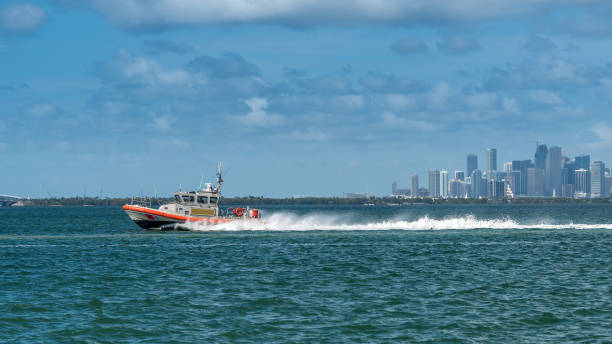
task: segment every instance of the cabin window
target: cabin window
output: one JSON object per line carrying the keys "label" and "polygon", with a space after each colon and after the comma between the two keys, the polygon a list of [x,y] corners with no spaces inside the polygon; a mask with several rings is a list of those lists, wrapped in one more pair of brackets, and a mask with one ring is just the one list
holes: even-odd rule
{"label": "cabin window", "polygon": [[217,203],[218,198],[216,197],[210,197],[210,203],[215,204]]}
{"label": "cabin window", "polygon": [[175,195],[175,197],[176,201],[181,202],[181,199],[179,195]]}
{"label": "cabin window", "polygon": [[182,197],[183,201],[187,203],[192,202],[194,201],[194,197],[192,196],[183,195]]}
{"label": "cabin window", "polygon": [[[198,203],[200,203],[207,204],[208,202],[207,197],[205,196],[199,196],[197,197]],[[211,200],[212,202],[212,197]]]}

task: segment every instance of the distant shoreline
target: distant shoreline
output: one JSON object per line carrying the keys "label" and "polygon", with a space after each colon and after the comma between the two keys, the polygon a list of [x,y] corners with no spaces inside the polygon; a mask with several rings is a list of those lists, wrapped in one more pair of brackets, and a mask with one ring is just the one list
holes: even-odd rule
{"label": "distant shoreline", "polygon": [[[253,206],[258,205],[387,205],[391,206],[406,205],[417,205],[422,204],[426,205],[449,204],[570,204],[612,204],[612,198],[577,199],[569,198],[525,198],[503,199],[452,199],[430,198],[411,198],[401,199],[390,197],[353,198],[327,197],[281,198],[272,198],[248,196],[249,197],[234,197],[222,198],[221,204],[230,205],[240,204]],[[20,205],[25,207],[40,206],[121,206],[131,202],[131,198],[96,198],[72,197],[68,198],[51,198],[22,200]],[[153,207],[158,203],[172,202],[174,198],[158,198],[153,200]]]}

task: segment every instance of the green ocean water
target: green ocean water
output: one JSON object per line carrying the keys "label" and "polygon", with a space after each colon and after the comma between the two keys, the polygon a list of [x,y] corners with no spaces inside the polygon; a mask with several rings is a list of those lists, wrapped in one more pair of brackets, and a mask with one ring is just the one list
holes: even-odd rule
{"label": "green ocean water", "polygon": [[317,206],[263,208],[264,222],[220,227],[194,227],[194,232],[152,232],[138,229],[119,208],[0,208],[0,342],[13,343],[340,343],[612,343],[612,205],[470,206],[413,206],[409,207]]}

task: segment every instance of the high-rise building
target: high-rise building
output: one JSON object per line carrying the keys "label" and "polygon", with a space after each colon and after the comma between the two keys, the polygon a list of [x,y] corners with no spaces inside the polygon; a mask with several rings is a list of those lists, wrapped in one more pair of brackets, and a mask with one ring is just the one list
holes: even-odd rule
{"label": "high-rise building", "polygon": [[394,181],[392,184],[392,195],[395,196],[404,196],[409,194],[410,192],[410,190],[406,189],[401,189],[396,186],[398,186],[397,182]]}
{"label": "high-rise building", "polygon": [[607,174],[604,178],[604,182],[605,190],[604,197],[609,197],[611,196],[612,180],[612,176],[608,175]]}
{"label": "high-rise building", "polygon": [[577,168],[576,169],[575,161],[567,159],[564,159],[563,163],[562,176],[562,183],[565,184],[574,184],[574,173]]}
{"label": "high-rise building", "polygon": [[561,195],[561,187],[562,183],[561,174],[561,165],[562,151],[560,147],[556,146],[551,146],[548,151],[547,158],[546,160],[547,164],[545,173],[546,179],[546,195],[550,196],[554,195],[558,197]]}
{"label": "high-rise building", "polygon": [[585,169],[579,169],[575,170],[574,177],[575,175],[574,188],[574,193],[576,198],[588,198],[590,191],[590,171]]}
{"label": "high-rise building", "polygon": [[539,168],[540,169],[545,170],[546,166],[546,160],[548,152],[548,150],[546,144],[537,144],[535,155],[534,154],[535,160],[535,168]]}
{"label": "high-rise building", "polygon": [[440,171],[436,169],[430,169],[429,172],[429,196],[432,197],[440,197],[440,191],[441,193],[440,186]]}
{"label": "high-rise building", "polygon": [[473,171],[477,169],[478,169],[478,159],[477,155],[473,154],[469,154],[467,157],[467,168],[466,170],[467,176],[471,176]]}
{"label": "high-rise building", "polygon": [[413,174],[411,177],[411,196],[414,197],[418,197],[419,189],[419,181],[418,174]]}
{"label": "high-rise building", "polygon": [[497,171],[497,152],[496,148],[488,148],[486,151],[486,160],[487,164],[486,168],[487,174],[490,174],[490,171]]}
{"label": "high-rise building", "polygon": [[[516,187],[513,185],[513,181],[515,180],[519,180],[520,179],[509,178],[503,180],[504,186],[504,197],[507,198],[514,198],[515,196],[513,190]],[[517,171],[513,171],[515,172],[520,174],[521,173]]]}
{"label": "high-rise building", "polygon": [[504,163],[504,171],[506,174],[512,171],[513,170],[512,167],[512,162],[508,162]]}
{"label": "high-rise building", "polygon": [[474,198],[478,198],[484,196],[483,183],[482,173],[477,169],[476,169],[472,171],[471,178],[471,197]]}
{"label": "high-rise building", "polygon": [[575,192],[574,185],[574,184],[563,183],[565,184],[562,184],[561,194],[557,197],[570,198],[574,197]]}
{"label": "high-rise building", "polygon": [[540,197],[544,196],[544,170],[540,168],[528,168],[527,175],[528,175],[527,180],[527,195],[533,197]]}
{"label": "high-rise building", "polygon": [[591,176],[591,198],[598,198],[605,197],[605,173],[604,175],[605,166],[602,161],[594,161],[591,165],[591,170],[590,168]]}
{"label": "high-rise building", "polygon": [[512,162],[512,167],[513,171],[520,171],[520,183],[515,184],[516,190],[512,190],[515,192],[515,195],[527,195],[527,170],[533,166],[531,160],[516,160]]}
{"label": "high-rise building", "polygon": [[487,198],[492,199],[499,199],[505,197],[505,182],[501,181],[497,181],[493,179],[489,179],[491,180],[487,180]]}
{"label": "high-rise building", "polygon": [[455,170],[454,174],[454,178],[459,180],[463,181],[465,180],[465,176],[464,171],[460,170]]}
{"label": "high-rise building", "polygon": [[449,181],[449,198],[464,198],[466,194],[466,183],[459,179],[455,178]]}
{"label": "high-rise building", "polygon": [[444,198],[448,198],[448,192],[449,178],[448,171],[444,169],[440,171],[440,196]]}
{"label": "high-rise building", "polygon": [[576,156],[574,160],[575,164],[575,170],[582,169],[589,170],[590,168],[590,155],[586,155],[582,155]]}
{"label": "high-rise building", "polygon": [[515,195],[519,195],[520,193],[521,176],[521,172],[522,171],[518,170],[516,171],[512,171],[508,173],[506,177],[504,177],[504,179],[506,183],[510,187],[513,196]]}

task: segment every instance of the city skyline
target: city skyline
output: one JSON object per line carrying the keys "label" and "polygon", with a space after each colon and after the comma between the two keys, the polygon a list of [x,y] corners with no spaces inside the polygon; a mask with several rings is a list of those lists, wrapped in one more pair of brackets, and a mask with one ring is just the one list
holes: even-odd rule
{"label": "city skyline", "polygon": [[[610,197],[612,188],[612,173],[602,160],[596,160],[590,165],[591,155],[583,153],[574,157],[567,156],[559,146],[551,146],[538,142],[535,147],[532,159],[512,160],[503,163],[503,169],[497,169],[497,148],[489,147],[485,149],[486,164],[483,168],[479,168],[477,154],[473,153],[466,154],[465,169],[428,168],[428,188],[420,187],[415,193],[415,180],[418,180],[418,173],[411,174],[411,189],[397,189],[398,184],[395,180],[391,195],[401,195],[413,197],[454,198],[500,198],[535,197],[591,198]],[[447,178],[450,170],[455,177],[451,179]],[[473,170],[466,175],[465,171]]]}

